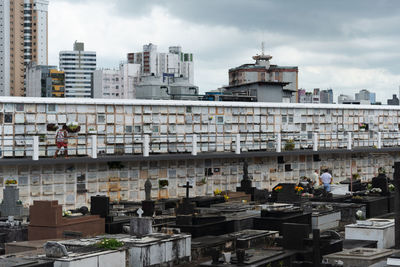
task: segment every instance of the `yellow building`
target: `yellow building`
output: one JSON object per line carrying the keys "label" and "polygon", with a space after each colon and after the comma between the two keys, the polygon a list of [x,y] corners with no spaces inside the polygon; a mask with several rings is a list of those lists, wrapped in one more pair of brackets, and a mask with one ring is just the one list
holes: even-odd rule
{"label": "yellow building", "polygon": [[65,75],[64,71],[60,71],[55,69],[50,69],[50,71],[49,72],[52,83],[51,93],[51,97],[65,97]]}

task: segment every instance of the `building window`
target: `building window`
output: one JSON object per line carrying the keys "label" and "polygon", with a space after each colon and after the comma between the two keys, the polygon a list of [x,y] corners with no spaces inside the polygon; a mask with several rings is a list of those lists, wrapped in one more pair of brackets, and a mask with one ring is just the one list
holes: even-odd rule
{"label": "building window", "polygon": [[137,126],[139,125],[135,126],[134,127],[134,133],[141,133],[141,126]]}
{"label": "building window", "polygon": [[56,112],[56,104],[48,104],[47,107],[47,112]]}
{"label": "building window", "polygon": [[125,132],[128,133],[132,133],[133,129],[133,127],[131,126],[125,126]]}
{"label": "building window", "polygon": [[224,124],[224,116],[216,116],[216,123],[219,124]]}
{"label": "building window", "polygon": [[97,123],[100,124],[104,124],[105,122],[105,114],[98,114],[97,119]]}
{"label": "building window", "polygon": [[4,116],[4,123],[13,123],[13,114],[11,113],[5,113]]}
{"label": "building window", "polygon": [[24,109],[24,104],[16,104],[16,111],[22,111],[23,113]]}

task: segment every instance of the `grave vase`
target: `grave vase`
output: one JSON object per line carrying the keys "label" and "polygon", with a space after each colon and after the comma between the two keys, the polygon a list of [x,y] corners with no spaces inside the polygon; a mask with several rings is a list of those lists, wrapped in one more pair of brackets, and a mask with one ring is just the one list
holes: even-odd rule
{"label": "grave vase", "polygon": [[164,188],[160,188],[158,192],[158,199],[167,199],[169,198],[169,194],[168,189],[167,187],[162,187]]}

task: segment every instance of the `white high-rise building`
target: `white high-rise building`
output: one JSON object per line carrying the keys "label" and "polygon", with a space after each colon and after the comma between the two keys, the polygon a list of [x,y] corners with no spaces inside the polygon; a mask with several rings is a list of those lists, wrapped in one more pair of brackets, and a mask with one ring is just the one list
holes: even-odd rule
{"label": "white high-rise building", "polygon": [[37,16],[35,22],[33,26],[34,32],[36,29],[36,40],[34,40],[34,44],[36,41],[36,60],[33,60],[39,65],[48,65],[48,56],[47,58],[48,52],[48,8],[49,0],[34,0],[33,3],[34,17]]}
{"label": "white high-rise building", "polygon": [[183,53],[180,46],[171,46],[168,53],[161,53],[157,52],[157,46],[151,43],[143,46],[143,51],[136,53],[128,53],[128,63],[140,64],[141,66],[142,75],[146,76],[150,75],[151,76],[163,77],[164,80],[167,77],[182,77],[188,79],[189,83],[194,84],[194,72],[193,53]]}
{"label": "white high-rise building", "polygon": [[84,51],[84,43],[75,42],[73,51],[61,51],[59,54],[60,66],[60,70],[63,70],[65,73],[65,97],[81,97],[88,98],[93,97],[92,86],[92,77],[93,73],[96,69],[96,52],[90,51]]}
{"label": "white high-rise building", "polygon": [[47,65],[48,43],[48,0],[15,0],[11,1],[5,0],[0,0],[0,95],[25,96],[25,74],[26,68],[30,62],[41,65]]}
{"label": "white high-rise building", "polygon": [[102,98],[125,99],[131,99],[135,98],[135,85],[139,82],[141,70],[141,65],[139,64],[122,63],[118,70],[105,69],[101,69],[97,70],[93,73],[93,92],[94,98]]}
{"label": "white high-rise building", "polygon": [[0,3],[0,96],[10,96],[10,6],[8,0],[1,0]]}

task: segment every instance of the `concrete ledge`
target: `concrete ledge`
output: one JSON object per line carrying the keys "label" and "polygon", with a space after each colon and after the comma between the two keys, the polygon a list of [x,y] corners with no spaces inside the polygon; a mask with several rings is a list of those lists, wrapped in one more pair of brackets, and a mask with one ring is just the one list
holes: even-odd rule
{"label": "concrete ledge", "polygon": [[151,161],[174,160],[197,159],[233,158],[265,157],[274,156],[297,155],[332,154],[342,154],[365,153],[381,153],[400,152],[400,147],[386,147],[381,149],[373,148],[355,148],[351,150],[345,149],[337,149],[313,151],[312,149],[284,151],[281,152],[271,151],[240,152],[242,154],[237,154],[234,152],[222,152],[200,153],[194,156],[190,152],[186,153],[176,153],[154,154],[150,154],[149,157],[144,157],[140,154],[136,155],[130,155],[108,156],[98,155],[97,160],[86,156],[80,157],[69,157],[68,159],[60,158],[52,159],[54,158],[39,158],[39,160],[33,160],[30,158],[6,158],[0,159],[0,166],[13,165],[47,165],[73,163],[91,163],[117,161],[127,162],[130,161]]}

